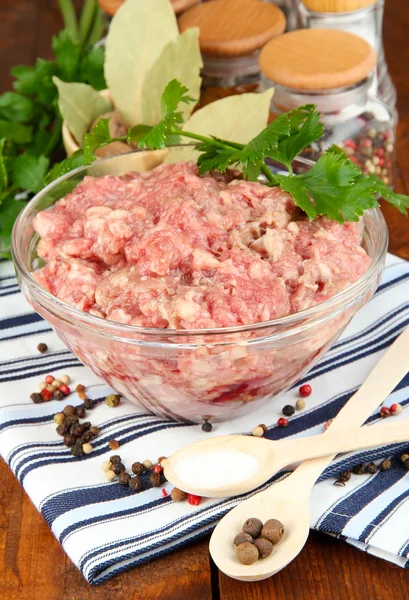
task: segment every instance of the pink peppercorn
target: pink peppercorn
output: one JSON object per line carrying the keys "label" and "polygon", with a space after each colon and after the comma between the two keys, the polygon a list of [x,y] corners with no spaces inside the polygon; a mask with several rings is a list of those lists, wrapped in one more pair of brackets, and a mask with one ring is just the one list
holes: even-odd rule
{"label": "pink peppercorn", "polygon": [[397,414],[397,415],[401,413],[403,409],[402,405],[397,403],[393,403],[389,408],[391,414]]}
{"label": "pink peppercorn", "polygon": [[162,488],[161,493],[162,493],[162,497],[165,498],[169,495],[168,494],[165,488]]}
{"label": "pink peppercorn", "polygon": [[200,503],[202,499],[202,497],[192,494],[187,494],[187,499],[188,503],[194,506],[198,506]]}
{"label": "pink peppercorn", "polygon": [[65,384],[62,384],[58,389],[66,396],[68,396],[71,392],[70,388]]}
{"label": "pink peppercorn", "polygon": [[40,393],[44,400],[46,401],[51,400],[51,399],[53,395],[51,392],[46,389],[43,389]]}
{"label": "pink peppercorn", "polygon": [[288,420],[286,418],[282,417],[278,419],[277,424],[280,427],[284,427],[288,426]]}
{"label": "pink peppercorn", "polygon": [[383,406],[380,410],[380,416],[383,418],[389,417],[391,414],[391,412],[389,408],[385,406]]}
{"label": "pink peppercorn", "polygon": [[159,474],[163,472],[163,468],[160,464],[156,464],[152,467],[151,471],[155,473],[159,473]]}
{"label": "pink peppercorn", "polygon": [[344,141],[344,146],[347,147],[351,148],[355,150],[357,149],[357,145],[355,141],[350,139]]}
{"label": "pink peppercorn", "polygon": [[45,378],[45,381],[47,384],[51,384],[55,379],[55,377],[51,375],[47,375]]}
{"label": "pink peppercorn", "polygon": [[299,395],[302,397],[307,397],[312,393],[312,389],[311,385],[307,384],[303,384],[299,389]]}

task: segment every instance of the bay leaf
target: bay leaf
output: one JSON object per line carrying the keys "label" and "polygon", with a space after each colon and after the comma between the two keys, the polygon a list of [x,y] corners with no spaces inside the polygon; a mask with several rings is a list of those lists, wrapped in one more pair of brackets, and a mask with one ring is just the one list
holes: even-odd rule
{"label": "bay leaf", "polygon": [[[169,81],[176,79],[189,90],[189,95],[198,100],[200,93],[201,82],[200,71],[203,65],[199,44],[199,28],[190,28],[183,33],[175,40],[170,42],[164,47],[160,56],[147,74],[143,86],[142,96],[141,117],[140,122],[146,125],[156,125],[162,117],[161,97],[162,93]],[[186,120],[194,108],[193,103],[178,107]]]}
{"label": "bay leaf", "polygon": [[126,0],[116,13],[111,22],[106,40],[105,59],[104,68],[106,81],[116,108],[123,116],[128,125],[134,125],[142,122],[142,94],[147,93],[146,102],[152,101],[156,96],[151,93],[144,91],[144,83],[146,75],[161,54],[164,47],[179,36],[176,18],[170,0]]}
{"label": "bay leaf", "polygon": [[67,83],[61,80],[57,77],[53,77],[53,81],[58,89],[59,95],[58,103],[60,111],[70,131],[79,145],[82,147],[84,135],[98,116],[112,110],[112,105],[110,101],[95,90],[90,85],[82,83]]}
{"label": "bay leaf", "polygon": [[[246,144],[266,127],[268,119],[271,99],[275,90],[271,88],[263,93],[249,93],[227,97],[208,104],[191,115],[181,129],[201,135],[218,137],[230,141]],[[165,162],[176,162],[180,160],[192,160],[196,162],[199,153],[190,146],[185,148],[171,148]],[[189,144],[190,140],[182,137],[180,142]]]}

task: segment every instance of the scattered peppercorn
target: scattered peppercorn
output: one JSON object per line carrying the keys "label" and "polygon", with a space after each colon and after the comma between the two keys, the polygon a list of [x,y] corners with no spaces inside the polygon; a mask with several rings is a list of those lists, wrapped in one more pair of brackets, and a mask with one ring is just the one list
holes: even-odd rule
{"label": "scattered peppercorn", "polygon": [[272,554],[273,549],[273,545],[270,541],[262,537],[256,540],[255,540],[254,544],[258,550],[259,552],[259,557],[261,558],[265,558]]}
{"label": "scattered peppercorn", "polygon": [[354,474],[361,475],[366,473],[366,469],[365,464],[359,464],[361,465],[357,465],[352,468],[352,471]]}
{"label": "scattered peppercorn", "polygon": [[326,431],[330,426],[333,421],[333,419],[330,419],[324,423],[324,430]]}
{"label": "scattered peppercorn", "polygon": [[69,432],[70,425],[68,424],[64,421],[58,427],[57,425],[56,431],[58,435],[63,436]]}
{"label": "scattered peppercorn", "polygon": [[74,436],[70,434],[65,434],[63,438],[64,445],[68,447],[72,447],[76,441],[77,438]]}
{"label": "scattered peppercorn", "polygon": [[51,385],[54,389],[58,389],[62,383],[62,381],[55,379],[54,380]]}
{"label": "scattered peppercorn", "polygon": [[41,393],[33,393],[30,395],[30,399],[31,399],[33,403],[41,403],[45,400],[44,399]]}
{"label": "scattered peppercorn", "polygon": [[240,563],[246,565],[250,565],[257,561],[259,557],[259,552],[255,545],[248,542],[245,542],[236,547],[236,557]]}
{"label": "scattered peppercorn", "polygon": [[48,348],[47,344],[43,343],[39,343],[37,347],[37,349],[40,353],[44,353],[47,352]]}
{"label": "scattered peppercorn", "polygon": [[84,431],[83,426],[78,423],[76,423],[72,425],[70,429],[70,434],[76,436],[76,437],[80,437],[82,435]]}
{"label": "scattered peppercorn", "polygon": [[404,464],[405,469],[408,471],[409,471],[409,459],[406,459],[403,464]]}
{"label": "scattered peppercorn", "polygon": [[366,472],[370,474],[374,474],[377,473],[378,469],[378,468],[374,463],[370,463],[366,465]]}
{"label": "scattered peppercorn", "polygon": [[128,482],[128,484],[129,488],[133,491],[135,491],[139,490],[142,486],[142,484],[140,479],[137,475],[136,477],[130,478]]}
{"label": "scattered peppercorn", "polygon": [[52,394],[54,393],[55,389],[55,387],[51,384],[47,384],[46,388],[45,389]]}
{"label": "scattered peppercorn", "polygon": [[380,463],[379,468],[379,469],[382,473],[383,472],[387,470],[391,467],[391,462],[389,459],[385,459]]}
{"label": "scattered peppercorn", "polygon": [[86,410],[84,406],[77,406],[76,409],[76,413],[79,418],[85,418],[86,414]]}
{"label": "scattered peppercorn", "polygon": [[84,398],[84,406],[87,411],[93,407],[93,402],[92,400],[88,398]]}
{"label": "scattered peppercorn", "polygon": [[88,431],[86,431],[82,434],[81,439],[84,442],[82,443],[87,443],[91,441],[94,437],[90,431],[89,429]]}
{"label": "scattered peppercorn", "polygon": [[400,459],[404,464],[409,458],[409,454],[403,453],[405,454],[402,454]]}
{"label": "scattered peppercorn", "polygon": [[55,390],[53,393],[53,398],[58,401],[59,401],[63,400],[65,396],[64,395],[60,390]]}
{"label": "scattered peppercorn", "polygon": [[161,475],[161,473],[153,472],[150,475],[149,479],[150,483],[153,487],[160,487],[162,478]]}
{"label": "scattered peppercorn", "polygon": [[101,466],[103,471],[107,472],[107,471],[111,469],[112,463],[109,461],[104,461]]}
{"label": "scattered peppercorn", "polygon": [[282,410],[282,412],[285,416],[290,417],[294,414],[295,410],[293,406],[291,405],[285,405]]}
{"label": "scattered peppercorn", "polygon": [[70,376],[66,374],[65,374],[61,376],[60,379],[61,380],[63,384],[68,385],[70,384],[71,380]]}
{"label": "scattered peppercorn", "polygon": [[67,417],[66,415],[65,423],[69,424],[70,427],[72,425],[79,422],[79,419],[77,415],[68,415]]}
{"label": "scattered peppercorn", "polygon": [[277,422],[277,425],[280,427],[284,427],[288,426],[288,420],[286,418],[282,417],[280,417]]}
{"label": "scattered peppercorn", "polygon": [[89,431],[92,435],[94,437],[96,437],[100,432],[100,428],[97,426],[90,426]]}
{"label": "scattered peppercorn", "polygon": [[163,498],[165,498],[169,495],[168,494],[165,488],[162,488],[161,493]]}
{"label": "scattered peppercorn", "polygon": [[310,396],[312,392],[312,388],[311,385],[307,384],[303,384],[305,385],[300,386],[299,391],[299,395],[302,397],[306,397]]}
{"label": "scattered peppercorn", "polygon": [[71,416],[76,415],[76,410],[74,406],[70,405],[66,405],[63,410],[63,413],[67,416]]}
{"label": "scattered peppercorn", "polygon": [[47,388],[47,383],[45,381],[41,381],[43,382],[40,382],[39,386],[38,386],[39,388],[40,393],[42,390]]}
{"label": "scattered peppercorn", "polygon": [[251,535],[247,533],[241,532],[235,537],[233,542],[235,546],[238,546],[243,543],[254,543],[254,540]]}
{"label": "scattered peppercorn", "polygon": [[382,418],[386,418],[390,416],[391,414],[391,413],[388,407],[384,406],[380,408],[380,415]]}
{"label": "scattered peppercorn", "polygon": [[[84,401],[88,398],[87,397],[85,392],[79,392],[78,395],[79,398]],[[91,402],[91,407],[92,405],[92,400]]]}
{"label": "scattered peppercorn", "polygon": [[45,382],[48,384],[52,384],[55,379],[55,377],[51,375],[47,375],[45,378]]}
{"label": "scattered peppercorn", "polygon": [[201,430],[202,428],[202,431],[207,433],[212,431],[213,427],[211,423],[206,420],[202,425]]}
{"label": "scattered peppercorn", "polygon": [[114,455],[109,458],[109,459],[112,464],[118,463],[122,463],[121,458],[119,455]]}
{"label": "scattered peppercorn", "polygon": [[108,481],[112,481],[116,476],[116,474],[110,469],[108,470],[106,470],[105,474],[106,478]]}
{"label": "scattered peppercorn", "polygon": [[202,498],[203,497],[192,494],[187,494],[187,501],[190,505],[197,506],[201,503]]}
{"label": "scattered peppercorn", "polygon": [[118,475],[123,471],[125,470],[125,467],[123,463],[121,462],[117,463],[113,463],[111,467],[111,468],[117,476]]}
{"label": "scattered peppercorn", "polygon": [[261,437],[264,435],[264,431],[262,427],[259,425],[254,428],[252,432],[252,435],[256,437]]}
{"label": "scattered peppercorn", "polygon": [[85,388],[86,389],[84,385],[80,384],[79,383],[76,387],[76,391],[77,393],[84,392],[85,392]]}
{"label": "scattered peppercorn", "polygon": [[389,409],[391,414],[396,416],[400,414],[403,410],[403,409],[402,405],[398,403],[395,403],[391,405]]}
{"label": "scattered peppercorn", "polygon": [[108,406],[113,407],[115,407],[119,405],[120,401],[120,396],[115,394],[110,394],[105,398],[105,402]]}
{"label": "scattered peppercorn", "polygon": [[68,396],[71,392],[70,388],[65,384],[62,384],[59,388],[60,391],[66,396]]}
{"label": "scattered peppercorn", "polygon": [[262,521],[257,518],[248,518],[244,523],[242,529],[243,533],[247,533],[248,534],[253,538],[257,538],[259,537],[263,527],[263,525]]}
{"label": "scattered peppercorn", "polygon": [[262,528],[261,533],[261,537],[262,537],[268,540],[273,544],[277,544],[283,536],[284,530],[284,526],[279,520],[275,519],[269,519]]}
{"label": "scattered peppercorn", "polygon": [[108,443],[111,450],[115,450],[118,449],[120,445],[118,441],[114,440],[110,440]]}
{"label": "scattered peppercorn", "polygon": [[170,495],[171,495],[172,500],[173,500],[176,502],[184,501],[186,499],[187,495],[185,492],[177,488],[173,488]]}
{"label": "scattered peppercorn", "polygon": [[60,425],[64,422],[65,418],[65,415],[62,413],[56,413],[53,418],[54,422],[58,425]]}
{"label": "scattered peppercorn", "polygon": [[71,449],[71,453],[75,456],[78,457],[83,455],[83,450],[81,440],[79,440],[77,439]]}
{"label": "scattered peppercorn", "polygon": [[82,445],[82,449],[84,453],[84,454],[88,454],[92,453],[93,449],[93,446],[89,443],[83,443]]}
{"label": "scattered peppercorn", "polygon": [[134,464],[133,462],[131,469],[134,475],[139,475],[145,471],[145,469],[144,465],[139,462],[135,462]]}
{"label": "scattered peppercorn", "polygon": [[119,483],[122,485],[128,485],[129,481],[131,478],[131,476],[125,471],[123,471],[119,474],[118,479]]}
{"label": "scattered peppercorn", "polygon": [[47,389],[43,389],[40,393],[40,394],[42,397],[43,401],[48,401],[52,399],[53,393],[52,393]]}
{"label": "scattered peppercorn", "polygon": [[346,482],[350,480],[351,478],[352,471],[351,468],[340,473],[339,478],[339,480]]}
{"label": "scattered peppercorn", "polygon": [[303,410],[305,408],[306,404],[304,400],[302,399],[298,399],[295,406],[297,410]]}
{"label": "scattered peppercorn", "polygon": [[152,468],[153,464],[150,460],[144,460],[142,464],[146,470],[150,470]]}
{"label": "scattered peppercorn", "polygon": [[159,464],[155,464],[152,468],[152,472],[161,474],[163,471],[163,467]]}
{"label": "scattered peppercorn", "polygon": [[346,484],[344,480],[338,479],[334,482],[335,487],[336,486],[340,486],[344,487]]}

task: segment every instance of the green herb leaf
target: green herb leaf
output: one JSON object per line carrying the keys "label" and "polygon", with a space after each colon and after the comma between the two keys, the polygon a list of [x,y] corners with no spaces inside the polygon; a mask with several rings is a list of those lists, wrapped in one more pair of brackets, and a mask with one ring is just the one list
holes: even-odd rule
{"label": "green herb leaf", "polygon": [[95,158],[94,151],[98,148],[116,140],[110,136],[109,119],[105,118],[100,118],[90,133],[87,133],[84,138],[84,164],[91,164]]}
{"label": "green herb leaf", "polygon": [[82,150],[79,150],[59,163],[56,163],[48,173],[44,180],[44,184],[47,185],[51,182],[65,174],[79,167],[84,165],[84,155]]}
{"label": "green herb leaf", "polygon": [[73,81],[77,72],[81,52],[79,43],[74,40],[70,32],[66,29],[59,31],[58,36],[54,36],[52,40],[52,46],[56,59],[59,70],[59,75],[66,81]]}
{"label": "green herb leaf", "polygon": [[289,136],[279,141],[278,148],[283,164],[289,167],[296,156],[307,146],[321,137],[324,131],[324,127],[320,122],[320,116],[315,105],[306,105],[286,114],[290,121],[291,131]]}
{"label": "green herb leaf", "polygon": [[35,104],[31,99],[15,92],[6,92],[0,96],[0,118],[15,122],[26,123],[32,120],[35,113]]}
{"label": "green herb leaf", "polygon": [[0,139],[0,192],[4,191],[8,186],[8,173],[4,153],[5,146],[6,142],[5,138]]}
{"label": "green herb leaf", "polygon": [[20,212],[24,207],[26,203],[25,201],[19,201],[15,200],[13,192],[6,192],[0,199],[1,210],[0,227],[0,255],[10,256],[9,251],[11,243],[11,235],[14,222]]}
{"label": "green herb leaf", "polygon": [[409,207],[409,197],[405,195],[396,193],[391,190],[388,185],[376,176],[371,174],[368,178],[375,188],[377,194],[382,198],[398,209],[402,214],[407,214]]}
{"label": "green herb leaf", "polygon": [[49,161],[46,157],[42,156],[36,157],[27,154],[23,154],[15,159],[13,163],[12,176],[13,182],[20,188],[36,193],[42,189],[44,182],[44,178],[47,172]]}
{"label": "green herb leaf", "polygon": [[105,89],[107,86],[104,76],[104,66],[105,48],[101,44],[100,46],[85,49],[80,65],[80,74],[81,80],[89,83],[94,89],[99,90]]}
{"label": "green herb leaf", "polygon": [[17,65],[11,69],[11,74],[17,79],[13,82],[13,86],[15,90],[23,94],[29,94],[27,95],[35,94],[36,90],[36,85],[37,81],[35,67],[22,65]]}
{"label": "green herb leaf", "polygon": [[0,118],[0,138],[5,138],[19,144],[24,144],[30,142],[32,138],[32,127],[27,125],[8,121]]}
{"label": "green herb leaf", "polygon": [[105,98],[90,86],[83,83],[66,83],[54,76],[53,80],[58,89],[59,95],[58,104],[62,115],[79,145],[82,146],[84,136],[95,119],[99,116],[112,110],[112,104]]}

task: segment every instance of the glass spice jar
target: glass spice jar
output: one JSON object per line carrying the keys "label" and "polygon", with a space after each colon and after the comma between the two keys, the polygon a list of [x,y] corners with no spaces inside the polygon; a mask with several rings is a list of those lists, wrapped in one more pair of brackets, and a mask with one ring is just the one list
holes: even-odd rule
{"label": "glass spice jar", "polygon": [[384,6],[384,0],[297,0],[297,19],[300,27],[307,28],[323,28],[343,30],[358,35],[366,40],[375,50],[377,54],[377,65],[376,76],[373,81],[374,90],[381,99],[394,109],[396,105],[396,91],[389,74],[384,54],[382,38],[382,30]]}
{"label": "glass spice jar", "polygon": [[221,98],[242,93],[258,91],[261,75],[258,60],[260,49],[270,40],[284,32],[287,21],[282,11],[276,5],[260,0],[211,0],[190,8],[178,19],[181,32],[192,27],[200,27],[199,42],[203,60],[201,97],[198,108]]}
{"label": "glass spice jar", "polygon": [[[271,109],[273,118],[279,114],[306,104],[315,104],[321,114],[321,121],[325,128],[323,137],[305,149],[301,155],[315,161],[333,144],[340,146],[365,174],[373,173],[381,177],[386,184],[391,185],[393,181],[395,146],[395,130],[396,114],[383,102],[371,93],[371,85],[376,64],[375,52],[364,40],[346,32],[314,29],[290,32],[270,42],[261,52],[259,60],[263,74],[262,89],[275,85]],[[346,49],[341,55],[339,48]]]}
{"label": "glass spice jar", "polygon": [[265,2],[269,2],[277,5],[283,12],[286,18],[287,24],[286,30],[289,31],[297,28],[297,0],[264,0]]}

